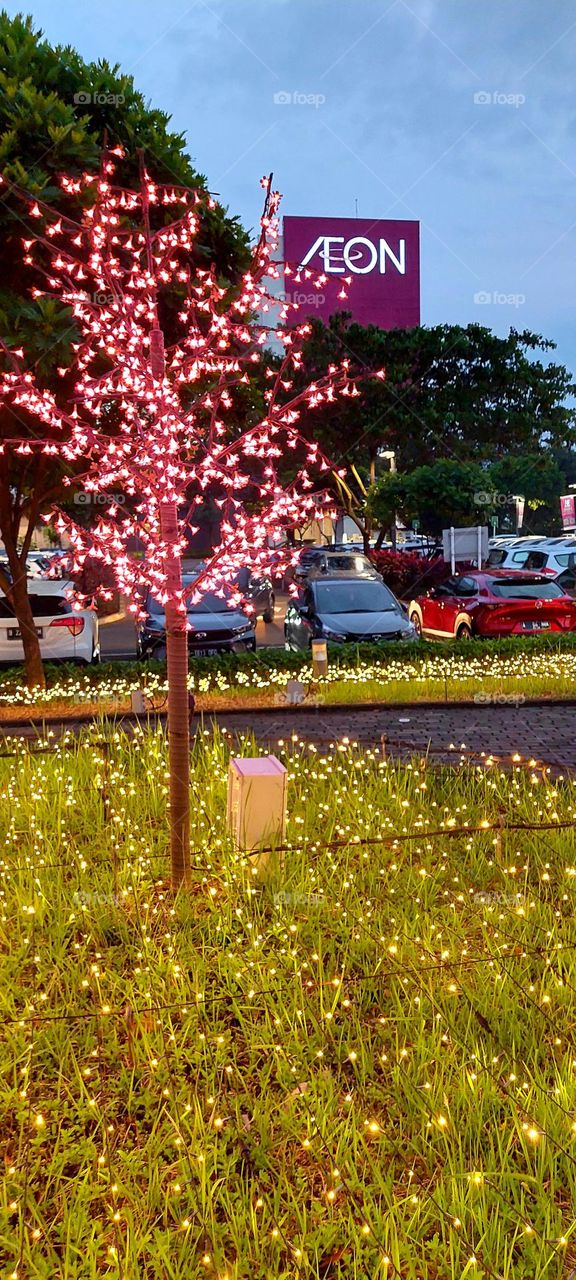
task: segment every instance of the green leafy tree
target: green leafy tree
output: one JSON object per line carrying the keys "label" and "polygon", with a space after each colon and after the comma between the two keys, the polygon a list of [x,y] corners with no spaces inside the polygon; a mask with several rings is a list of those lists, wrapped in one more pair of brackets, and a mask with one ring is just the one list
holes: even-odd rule
{"label": "green leafy tree", "polygon": [[560,533],[561,526],[559,498],[565,487],[566,482],[556,457],[550,453],[542,451],[537,454],[510,456],[498,460],[488,469],[487,497],[493,498],[489,513],[497,518],[499,527],[508,527],[515,531],[515,512],[514,495],[522,495],[525,499],[525,511],[522,531],[526,533]]}
{"label": "green leafy tree", "polygon": [[[127,186],[137,181],[140,149],[144,151],[151,178],[206,189],[206,179],[196,172],[187,153],[183,135],[171,131],[169,116],[147,104],[129,76],[104,61],[86,63],[72,47],[52,47],[29,19],[0,12],[0,171],[6,179],[65,213],[74,213],[74,193],[64,196],[54,177],[63,172],[73,177],[85,171],[97,173],[103,144],[123,146],[126,156],[123,177]],[[34,288],[42,288],[45,282],[26,261],[25,241],[34,235],[33,219],[28,219],[21,202],[7,187],[0,205],[0,331],[6,349],[24,349],[29,366],[60,399],[66,396],[66,373],[76,332],[72,314],[53,299],[34,298]],[[26,588],[25,560],[39,519],[62,494],[62,464],[36,452],[26,456],[11,449],[9,441],[35,429],[33,425],[5,410],[0,415],[0,447],[3,451],[0,472],[0,535],[7,554],[9,573],[0,572],[0,588],[13,602],[25,643],[27,678],[31,684],[43,684],[44,676]],[[217,208],[202,213],[202,233],[197,239],[196,267],[214,267],[220,276],[233,281],[249,261],[248,240],[237,219]]]}
{"label": "green leafy tree", "polygon": [[424,465],[404,474],[389,474],[381,478],[369,492],[368,507],[373,519],[383,526],[389,525],[396,513],[407,525],[417,518],[424,532],[437,536],[448,526],[460,527],[474,525],[484,521],[483,499],[486,488],[486,474],[478,464],[441,459],[433,465]]}
{"label": "green leafy tree", "polygon": [[304,355],[303,379],[320,375],[334,359],[346,353],[356,365],[386,371],[385,381],[367,380],[359,385],[360,397],[309,418],[308,430],[335,462],[354,463],[367,482],[378,467],[380,450],[394,450],[399,473],[442,458],[463,461],[491,461],[511,453],[531,453],[545,440],[548,448],[567,448],[575,438],[576,414],[567,402],[576,389],[565,366],[541,360],[555,348],[555,343],[531,332],[511,329],[507,337],[499,337],[479,324],[426,326],[388,331],[352,323],[344,312],[332,318],[329,327],[316,320]]}

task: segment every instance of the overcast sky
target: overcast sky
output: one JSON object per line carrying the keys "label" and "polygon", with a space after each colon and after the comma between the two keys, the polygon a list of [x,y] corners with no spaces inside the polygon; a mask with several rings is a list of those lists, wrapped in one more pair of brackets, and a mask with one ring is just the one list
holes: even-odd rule
{"label": "overcast sky", "polygon": [[[539,0],[266,0],[29,0],[27,8],[52,42],[72,42],[86,59],[106,58],[121,65],[148,99],[172,114],[175,127],[185,132],[193,161],[232,212],[253,228],[260,206],[259,177],[272,169],[285,198],[284,213],[316,215],[415,218],[422,222],[422,323],[482,321],[502,333],[511,325],[543,333],[558,342],[558,355],[575,373],[576,127],[576,10],[572,0],[555,0],[544,8]],[[24,6],[3,1],[12,14]],[[491,302],[474,301],[476,294],[489,294]]]}

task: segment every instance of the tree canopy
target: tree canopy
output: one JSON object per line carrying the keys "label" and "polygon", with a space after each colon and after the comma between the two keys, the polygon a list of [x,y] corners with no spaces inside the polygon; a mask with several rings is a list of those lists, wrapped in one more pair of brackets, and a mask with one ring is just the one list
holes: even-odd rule
{"label": "tree canopy", "polygon": [[576,415],[568,400],[576,390],[567,368],[546,359],[556,346],[551,340],[530,332],[511,329],[507,337],[499,337],[480,324],[424,326],[386,331],[353,323],[345,313],[332,317],[329,327],[314,319],[305,354],[303,376],[317,376],[336,358],[346,353],[357,366],[386,369],[384,382],[371,379],[359,384],[360,397],[310,419],[309,429],[334,461],[353,463],[367,476],[381,449],[394,450],[399,472],[444,458],[458,461],[491,460],[513,453],[530,453],[543,444],[560,449],[569,447],[576,437]]}

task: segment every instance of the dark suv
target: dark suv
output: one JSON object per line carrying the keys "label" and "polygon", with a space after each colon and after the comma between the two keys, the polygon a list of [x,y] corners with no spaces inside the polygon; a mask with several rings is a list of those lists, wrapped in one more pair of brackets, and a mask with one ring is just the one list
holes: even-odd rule
{"label": "dark suv", "polygon": [[[230,604],[228,598],[206,591],[198,603],[190,603],[187,610],[188,629],[188,649],[191,656],[210,656],[228,652],[254,651],[256,647],[255,623],[240,607]],[[137,641],[138,658],[149,658],[162,659],[166,658],[166,622],[164,608],[152,594],[148,593],[145,606],[146,615],[139,623]],[[184,587],[190,586],[194,581],[194,577],[183,577]]]}

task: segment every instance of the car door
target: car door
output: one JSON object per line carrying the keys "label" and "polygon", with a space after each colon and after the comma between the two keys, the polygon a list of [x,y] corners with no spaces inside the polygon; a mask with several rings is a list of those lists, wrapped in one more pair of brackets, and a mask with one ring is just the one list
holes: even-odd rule
{"label": "car door", "polygon": [[433,588],[425,599],[421,603],[423,619],[423,630],[432,634],[444,634],[446,629],[445,618],[445,609],[446,601],[450,598],[446,583]]}
{"label": "car door", "polygon": [[458,575],[449,580],[451,593],[446,603],[445,620],[451,627],[450,634],[455,634],[458,618],[464,613],[468,614],[478,597],[479,591],[479,583],[472,577]]}

